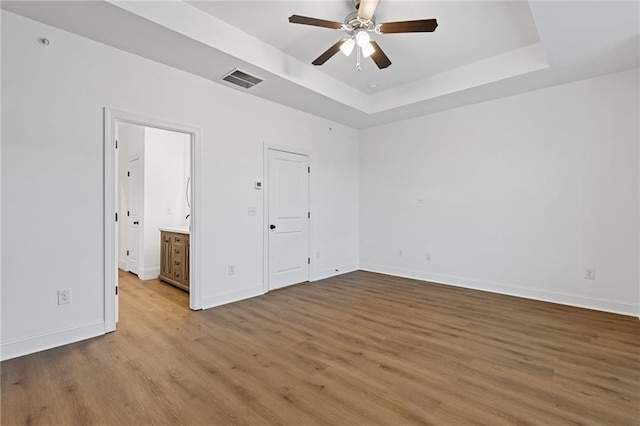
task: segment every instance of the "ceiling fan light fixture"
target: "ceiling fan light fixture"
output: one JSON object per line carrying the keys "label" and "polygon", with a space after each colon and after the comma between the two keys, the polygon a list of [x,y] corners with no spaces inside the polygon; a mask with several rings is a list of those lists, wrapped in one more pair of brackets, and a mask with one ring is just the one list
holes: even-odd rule
{"label": "ceiling fan light fixture", "polygon": [[348,39],[344,39],[343,43],[341,44],[340,49],[345,56],[349,56],[352,52],[355,46],[356,42],[353,38],[346,38]]}
{"label": "ceiling fan light fixture", "polygon": [[362,29],[364,28],[360,28],[358,29],[357,29],[354,35],[356,42],[358,46],[363,47],[368,44],[369,44],[370,40],[370,36],[366,29]]}
{"label": "ceiling fan light fixture", "polygon": [[370,57],[374,52],[375,54],[375,49],[371,43],[370,42],[361,47],[362,51],[363,57],[366,58]]}
{"label": "ceiling fan light fixture", "polygon": [[356,10],[348,14],[342,22],[332,21],[298,15],[293,15],[288,18],[290,23],[306,25],[343,31],[348,37],[340,39],[330,47],[317,58],[311,62],[314,66],[322,65],[340,50],[348,57],[355,48],[357,51],[356,68],[361,71],[361,57],[371,58],[379,70],[388,68],[392,63],[377,42],[371,39],[371,32],[379,35],[386,34],[413,33],[431,33],[439,26],[435,18],[388,22],[378,24],[374,14],[380,0],[353,0]]}

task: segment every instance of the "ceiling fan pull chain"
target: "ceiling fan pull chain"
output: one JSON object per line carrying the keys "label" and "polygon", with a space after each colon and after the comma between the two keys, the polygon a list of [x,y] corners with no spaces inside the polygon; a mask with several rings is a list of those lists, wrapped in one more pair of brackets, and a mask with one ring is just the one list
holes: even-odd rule
{"label": "ceiling fan pull chain", "polygon": [[356,46],[357,54],[357,60],[356,67],[358,71],[361,71],[361,50],[360,46]]}

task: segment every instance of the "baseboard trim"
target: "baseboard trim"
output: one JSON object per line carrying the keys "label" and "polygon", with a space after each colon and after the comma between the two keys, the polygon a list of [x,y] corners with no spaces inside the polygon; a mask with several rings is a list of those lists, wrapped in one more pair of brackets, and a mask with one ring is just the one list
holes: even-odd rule
{"label": "baseboard trim", "polygon": [[234,292],[224,294],[209,298],[203,298],[202,303],[202,309],[206,309],[231,303],[265,294],[263,290],[262,284],[260,284],[245,290]]}
{"label": "baseboard trim", "polygon": [[2,361],[46,350],[102,335],[105,334],[105,329],[104,320],[98,320],[83,324],[23,338],[2,342],[0,353],[0,358]]}
{"label": "baseboard trim", "polygon": [[325,279],[359,270],[359,265],[348,265],[332,270],[328,270],[317,273],[316,272],[311,280],[311,282],[319,281]]}
{"label": "baseboard trim", "polygon": [[566,305],[595,310],[631,316],[637,317],[640,306],[636,304],[607,299],[588,297],[566,293],[535,289],[509,284],[439,274],[427,273],[371,264],[361,264],[360,269],[365,271],[442,284],[525,298]]}
{"label": "baseboard trim", "polygon": [[127,268],[127,264],[126,259],[119,259],[118,263],[118,267],[119,269],[126,270]]}
{"label": "baseboard trim", "polygon": [[158,266],[156,267],[144,268],[140,270],[139,271],[139,278],[142,280],[146,280],[157,279],[160,274],[160,267]]}

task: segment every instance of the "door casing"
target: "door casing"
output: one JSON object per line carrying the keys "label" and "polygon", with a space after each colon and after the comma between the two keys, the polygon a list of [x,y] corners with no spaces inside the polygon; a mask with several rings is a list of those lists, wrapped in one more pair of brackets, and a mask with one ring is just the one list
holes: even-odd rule
{"label": "door casing", "polygon": [[115,331],[116,327],[118,305],[116,296],[118,271],[116,211],[117,213],[116,192],[117,173],[116,164],[116,122],[126,123],[189,134],[191,141],[190,157],[191,177],[191,215],[190,258],[190,308],[194,310],[202,309],[201,266],[201,243],[198,231],[198,221],[201,216],[201,193],[200,189],[201,175],[200,161],[201,155],[202,131],[200,127],[170,121],[105,107],[104,112],[104,321],[105,333]]}

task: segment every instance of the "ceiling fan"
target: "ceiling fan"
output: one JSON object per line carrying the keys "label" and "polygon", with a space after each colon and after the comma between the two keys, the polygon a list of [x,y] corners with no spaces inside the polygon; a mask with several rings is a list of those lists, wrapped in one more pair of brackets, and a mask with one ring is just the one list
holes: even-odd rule
{"label": "ceiling fan", "polygon": [[344,23],[296,15],[289,16],[289,23],[300,24],[342,30],[348,35],[337,42],[312,62],[312,64],[318,66],[322,65],[340,50],[346,55],[350,55],[356,46],[357,56],[356,69],[361,70],[360,60],[361,56],[365,58],[371,57],[380,70],[391,66],[391,62],[375,40],[371,40],[371,33],[382,34],[423,32],[434,32],[438,25],[436,19],[428,19],[392,22],[377,24],[374,15],[379,0],[353,0],[356,10],[345,18]]}

